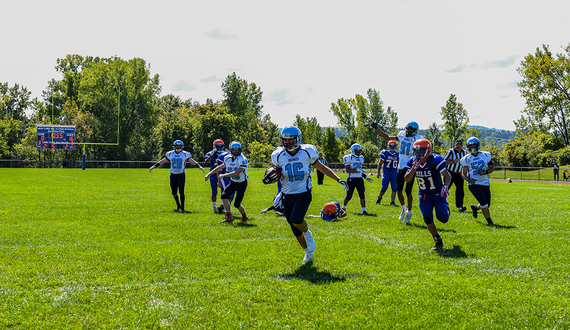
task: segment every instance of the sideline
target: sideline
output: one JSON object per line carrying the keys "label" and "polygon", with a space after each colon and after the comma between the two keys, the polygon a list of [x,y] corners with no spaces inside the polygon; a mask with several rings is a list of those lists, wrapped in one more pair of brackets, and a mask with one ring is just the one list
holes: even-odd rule
{"label": "sideline", "polygon": [[[512,181],[515,182],[528,182],[545,183],[562,184],[566,185],[570,184],[570,181],[566,180],[567,181],[562,180],[558,181],[540,180],[533,180],[519,179],[515,179],[511,178]],[[506,179],[503,179],[491,178],[488,180],[495,181],[506,181]]]}

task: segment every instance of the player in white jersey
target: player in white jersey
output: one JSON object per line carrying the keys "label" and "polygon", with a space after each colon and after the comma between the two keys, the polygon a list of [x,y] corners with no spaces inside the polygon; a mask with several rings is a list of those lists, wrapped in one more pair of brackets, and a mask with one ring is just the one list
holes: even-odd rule
{"label": "player in white jersey", "polygon": [[249,220],[246,214],[245,208],[240,204],[243,200],[245,192],[247,188],[247,181],[248,177],[247,173],[248,165],[248,160],[242,153],[242,145],[238,142],[234,141],[230,143],[229,150],[231,153],[225,156],[222,163],[205,175],[205,179],[207,182],[210,176],[219,172],[224,168],[226,169],[226,173],[218,175],[218,181],[228,177],[232,179],[228,187],[224,191],[221,196],[224,207],[227,216],[220,222],[225,223],[230,223],[234,221],[231,211],[231,206],[230,199],[231,195],[235,193],[233,203],[240,213],[242,218],[242,222]]}
{"label": "player in white jersey", "polygon": [[[162,164],[168,160],[171,164],[170,169],[170,185],[173,197],[177,205],[177,211],[184,213],[185,194],[184,192],[185,182],[185,166],[187,161],[199,167],[204,173],[204,169],[192,158],[190,153],[183,150],[184,146],[183,142],[180,140],[176,140],[173,144],[174,150],[167,152],[165,157],[150,167],[149,172]],[[178,195],[179,192],[180,198]]]}
{"label": "player in white jersey", "polygon": [[309,262],[313,259],[316,246],[315,241],[304,218],[306,214],[312,199],[311,166],[343,185],[347,190],[347,183],[339,178],[331,169],[318,161],[318,151],[313,145],[307,144],[301,144],[301,131],[295,126],[284,127],[281,133],[280,140],[281,146],[276,148],[271,155],[271,160],[275,167],[281,170],[282,175],[281,179],[282,185],[282,200],[285,216],[298,242],[305,252],[304,258],[302,262],[304,264]]}
{"label": "player in white jersey", "polygon": [[[422,139],[424,138],[417,133],[419,129],[419,125],[413,121],[407,124],[404,130],[400,131],[396,136],[390,136],[379,128],[377,123],[369,120],[368,125],[375,129],[386,141],[395,140],[400,141],[400,155],[397,179],[397,195],[401,205],[402,211],[399,217],[399,221],[403,220],[407,225],[410,221],[412,216],[412,205],[413,199],[412,190],[415,179],[406,183],[405,176],[407,169],[407,162],[412,158],[413,154],[412,148],[415,141]],[[407,206],[403,195],[404,183],[407,202]]]}
{"label": "player in white jersey", "polygon": [[461,159],[460,163],[462,167],[462,175],[464,180],[468,182],[468,187],[471,192],[478,202],[478,205],[471,204],[471,208],[473,213],[473,217],[477,219],[477,213],[480,209],[487,221],[488,225],[494,225],[491,219],[489,209],[491,198],[489,176],[494,170],[494,163],[491,158],[491,153],[484,151],[479,151],[480,145],[479,139],[475,137],[470,137],[467,142],[467,149],[470,153],[466,155]]}
{"label": "player in white jersey", "polygon": [[351,154],[343,156],[343,161],[345,165],[345,169],[348,174],[347,182],[349,187],[345,199],[344,198],[342,209],[346,211],[346,207],[348,203],[352,198],[355,189],[357,190],[360,200],[361,210],[363,215],[369,215],[366,211],[365,194],[365,187],[363,178],[364,172],[362,166],[364,162],[364,158],[362,155],[362,148],[359,144],[355,143],[350,147]]}

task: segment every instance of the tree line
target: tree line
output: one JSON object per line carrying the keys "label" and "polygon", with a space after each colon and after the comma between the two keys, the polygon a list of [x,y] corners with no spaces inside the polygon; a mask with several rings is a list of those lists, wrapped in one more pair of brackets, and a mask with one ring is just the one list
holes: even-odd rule
{"label": "tree line", "polygon": [[[76,142],[91,143],[69,152],[67,157],[79,159],[84,147],[88,159],[107,160],[151,160],[160,158],[171,148],[174,140],[181,139],[196,159],[201,159],[205,153],[212,149],[212,141],[221,137],[228,146],[230,141],[239,140],[251,162],[269,162],[270,153],[279,143],[279,128],[263,110],[261,87],[232,73],[221,84],[222,100],[208,99],[204,105],[191,99],[184,100],[172,94],[162,96],[158,73],[151,76],[149,65],[141,58],[125,60],[118,57],[102,58],[73,54],[57,60],[56,71],[61,74],[60,79],[50,79],[40,98],[31,99],[31,93],[23,86],[0,83],[0,158],[30,160],[42,157],[54,160],[63,158],[61,151],[38,151],[36,147],[36,125],[41,124],[64,124],[76,126]],[[506,142],[490,138],[483,140],[483,148],[490,151],[498,164],[505,166],[550,166],[555,163],[570,164],[569,116],[570,112],[570,43],[563,52],[555,55],[545,45],[525,57],[517,70],[522,78],[518,85],[527,102],[520,119],[514,121],[518,134]],[[384,105],[379,92],[371,88],[364,93],[332,102],[329,111],[337,118],[338,128],[346,133],[338,138],[333,127],[322,128],[316,118],[296,116],[291,124],[300,128],[304,142],[316,145],[330,162],[339,162],[352,143],[359,142],[362,146],[366,162],[376,162],[380,152],[388,144],[365,124],[370,120],[376,121],[381,129],[390,134],[398,133],[398,114],[392,107]],[[442,125],[431,123],[425,130],[425,137],[431,141],[436,153],[444,154],[457,138],[481,137],[481,129],[469,125],[468,111],[455,95],[451,94],[440,110]],[[111,145],[96,145],[104,142]]]}

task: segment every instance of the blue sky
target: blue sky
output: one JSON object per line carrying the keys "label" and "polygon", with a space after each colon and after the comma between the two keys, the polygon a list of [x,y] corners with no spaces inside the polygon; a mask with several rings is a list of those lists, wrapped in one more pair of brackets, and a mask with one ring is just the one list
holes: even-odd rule
{"label": "blue sky", "polygon": [[150,64],[152,74],[160,74],[163,95],[172,94],[204,103],[208,97],[217,101],[222,98],[220,85],[232,71],[249,82],[254,82],[262,89],[264,110],[281,126],[290,125],[298,113],[303,117],[316,117],[322,126],[336,126],[336,118],[329,112],[330,104],[341,98],[351,98],[372,88],[379,92],[385,106],[391,106],[398,114],[400,127],[415,119],[423,129],[433,122],[441,124],[440,109],[453,93],[468,111],[471,124],[513,130],[524,104],[516,84],[521,78],[516,70],[525,56],[546,43],[555,53],[570,43],[570,1],[438,1],[244,1],[67,1],[3,1],[0,29],[4,32],[0,57],[0,81],[25,86],[38,98],[51,78],[62,79],[54,69],[57,59],[72,54],[107,57],[116,55],[124,59],[143,58]]}

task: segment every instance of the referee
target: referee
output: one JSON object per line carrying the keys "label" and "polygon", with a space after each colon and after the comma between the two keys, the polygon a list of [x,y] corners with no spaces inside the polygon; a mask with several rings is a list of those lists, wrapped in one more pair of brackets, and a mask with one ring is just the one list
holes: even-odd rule
{"label": "referee", "polygon": [[459,212],[464,212],[467,208],[463,206],[464,196],[464,179],[462,178],[460,161],[462,157],[466,156],[466,152],[463,148],[463,143],[461,139],[457,139],[455,142],[455,146],[446,153],[445,157],[447,168],[451,174],[452,178],[449,188],[455,183],[456,189],[455,194],[456,206]]}

